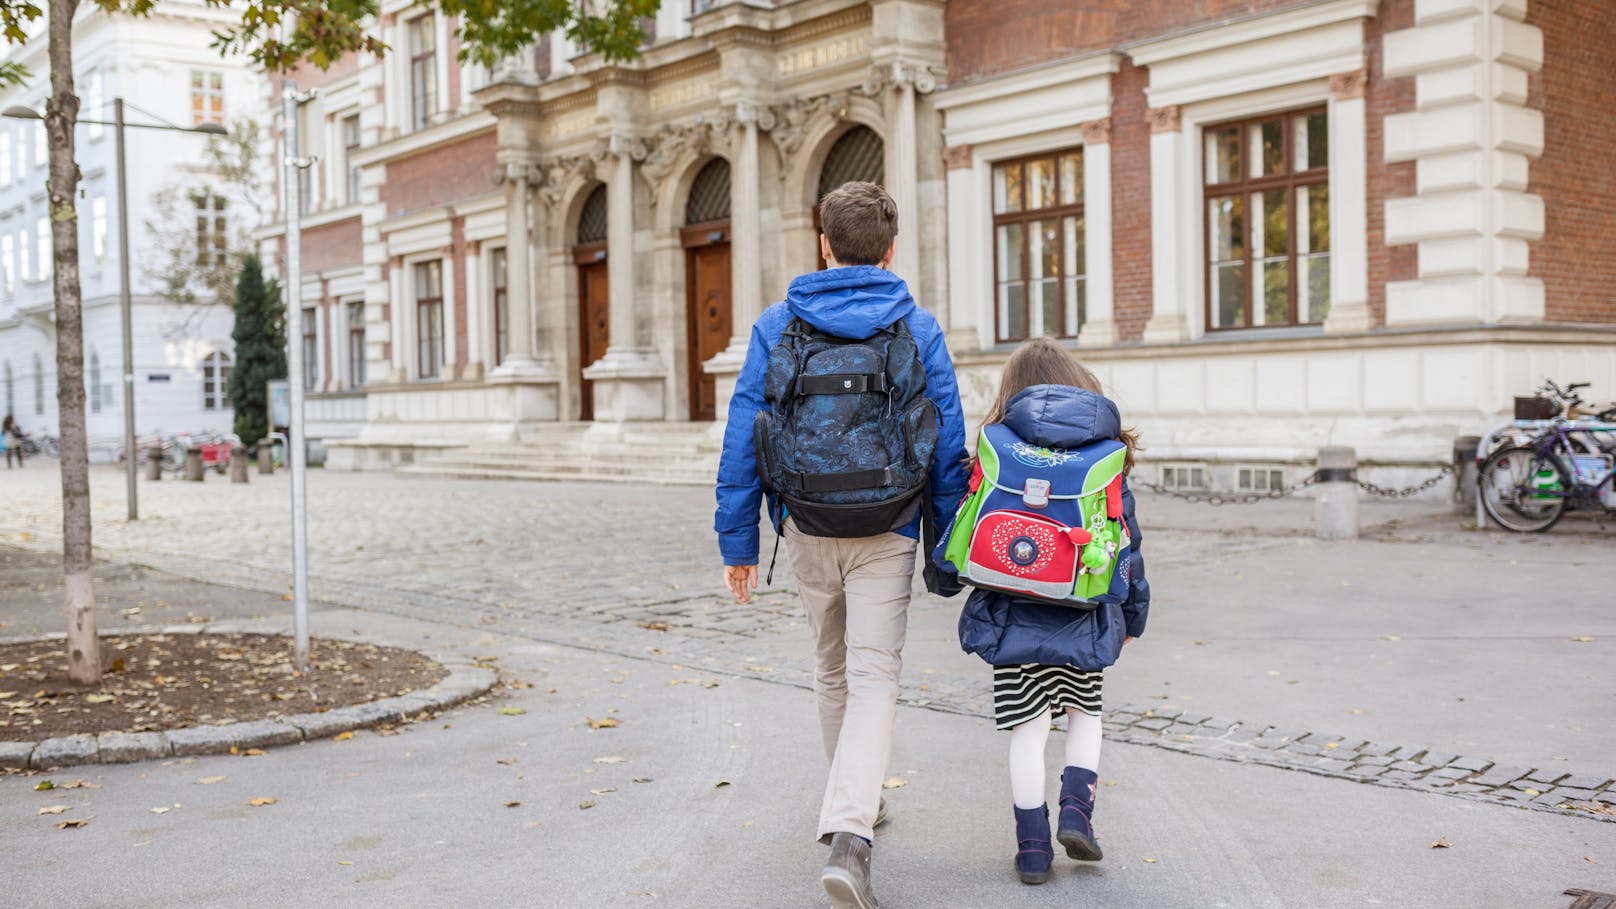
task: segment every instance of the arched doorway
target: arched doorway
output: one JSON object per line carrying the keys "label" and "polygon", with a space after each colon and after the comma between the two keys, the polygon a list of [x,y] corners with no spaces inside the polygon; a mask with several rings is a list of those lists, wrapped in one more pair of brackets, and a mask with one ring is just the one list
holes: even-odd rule
{"label": "arched doorway", "polygon": [[[586,199],[580,214],[573,257],[578,270],[580,370],[598,361],[605,355],[609,342],[609,293],[607,255],[607,189],[604,184],[595,187]],[[580,375],[578,379],[580,391],[580,420],[593,419],[592,383]]]}
{"label": "arched doorway", "polygon": [[832,146],[821,169],[813,212],[815,255],[819,268],[824,269],[827,265],[820,253],[818,235],[822,229],[818,202],[827,194],[847,182],[856,181],[868,182],[884,185],[884,143],[880,136],[868,126],[857,125],[838,138]]}
{"label": "arched doorway", "polygon": [[709,421],[716,419],[716,386],[714,377],[705,372],[701,365],[727,348],[732,334],[730,202],[730,164],[717,157],[706,164],[696,176],[689,193],[681,239],[686,255],[688,361],[690,420]]}

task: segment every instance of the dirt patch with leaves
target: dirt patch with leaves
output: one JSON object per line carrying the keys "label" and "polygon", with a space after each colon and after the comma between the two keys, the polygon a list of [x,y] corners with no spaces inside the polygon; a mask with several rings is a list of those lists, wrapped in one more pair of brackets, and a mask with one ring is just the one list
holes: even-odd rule
{"label": "dirt patch with leaves", "polygon": [[0,740],[29,741],[81,733],[147,732],[319,712],[408,693],[442,681],[448,670],[431,659],[412,651],[338,640],[313,641],[308,673],[294,674],[292,640],[272,635],[198,633],[128,635],[102,638],[103,682],[97,687],[79,686],[68,679],[60,639],[0,645]]}

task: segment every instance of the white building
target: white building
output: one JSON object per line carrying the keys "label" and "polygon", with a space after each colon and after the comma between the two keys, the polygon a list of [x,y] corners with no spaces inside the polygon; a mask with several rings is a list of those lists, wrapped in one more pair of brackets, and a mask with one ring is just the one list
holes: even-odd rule
{"label": "white building", "polygon": [[[224,390],[232,359],[230,300],[204,307],[174,305],[161,295],[162,285],[146,272],[156,253],[146,225],[157,217],[154,196],[165,188],[197,180],[207,139],[187,133],[129,128],[126,135],[133,312],[134,385],[137,434],[231,429],[233,416]],[[259,82],[240,59],[223,59],[210,45],[212,31],[229,19],[230,11],[211,11],[195,0],[166,0],[159,13],[148,18],[108,15],[88,6],[79,15],[74,29],[75,79],[81,103],[80,120],[113,120],[113,98],[126,99],[126,122],[190,127],[207,121],[223,123],[255,112]],[[0,117],[0,403],[31,434],[58,432],[52,252],[45,187],[48,171],[43,123]],[[77,130],[77,160],[83,177],[78,202],[87,395],[86,416],[93,457],[104,457],[120,444],[123,432],[122,349],[119,304],[118,216],[114,133],[110,126],[82,123]],[[43,19],[26,44],[6,46],[4,59],[21,63],[31,74],[26,84],[0,91],[0,110],[19,105],[43,112],[49,77]],[[213,251],[230,220],[246,216],[227,199],[194,199],[198,250]]]}

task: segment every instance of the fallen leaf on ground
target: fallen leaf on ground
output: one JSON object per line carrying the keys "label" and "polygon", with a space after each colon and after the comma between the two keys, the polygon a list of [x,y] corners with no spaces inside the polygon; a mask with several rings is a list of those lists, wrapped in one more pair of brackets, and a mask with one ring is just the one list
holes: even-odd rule
{"label": "fallen leaf on ground", "polygon": [[201,778],[197,779],[195,784],[204,785],[209,785],[224,781],[228,777],[221,775]]}
{"label": "fallen leaf on ground", "polygon": [[504,803],[504,807],[509,808],[513,808],[520,807],[522,803],[519,801],[511,801]]}
{"label": "fallen leaf on ground", "polygon": [[277,803],[278,799],[273,797],[258,797],[248,801],[248,805],[254,807],[260,807],[270,805]]}
{"label": "fallen leaf on ground", "polygon": [[1596,639],[1590,636],[1576,636],[1571,639],[1573,642],[1586,643],[1594,642]]}
{"label": "fallen leaf on ground", "polygon": [[42,780],[33,787],[35,791],[44,791],[56,788],[55,784],[49,780]]}
{"label": "fallen leaf on ground", "polygon": [[517,759],[513,757],[511,758],[500,758],[495,760],[497,764],[508,766],[513,765],[517,763]]}
{"label": "fallen leaf on ground", "polygon": [[338,859],[337,864],[345,866],[351,866],[355,863],[353,861],[339,860]]}
{"label": "fallen leaf on ground", "polygon": [[1444,836],[1429,844],[1431,849],[1443,849],[1450,848],[1451,844]]}
{"label": "fallen leaf on ground", "polygon": [[1352,715],[1363,715],[1367,712],[1362,708],[1350,708],[1348,712]]}
{"label": "fallen leaf on ground", "polygon": [[1583,859],[1587,862],[1591,864],[1599,864],[1593,857],[1589,856],[1584,856]]}
{"label": "fallen leaf on ground", "polygon": [[594,807],[596,803],[591,800],[586,800],[579,803],[580,810],[586,810]]}
{"label": "fallen leaf on ground", "polygon": [[748,821],[744,822],[740,825],[742,829],[749,828],[753,826],[753,821]]}
{"label": "fallen leaf on ground", "polygon": [[591,729],[596,729],[613,728],[617,727],[621,724],[617,719],[608,716],[598,719],[590,717],[586,717],[588,724]]}
{"label": "fallen leaf on ground", "polygon": [[1401,637],[1397,635],[1387,634],[1386,635],[1382,635],[1382,639],[1388,641],[1396,642],[1397,641],[1401,641]]}
{"label": "fallen leaf on ground", "polygon": [[901,777],[892,777],[883,781],[881,785],[882,789],[894,789],[901,788],[907,785],[907,780]]}
{"label": "fallen leaf on ground", "polygon": [[1534,788],[1527,788],[1523,790],[1527,795],[1536,796],[1541,794],[1541,791]]}
{"label": "fallen leaf on ground", "polygon": [[345,741],[352,740],[356,734],[350,730],[339,733],[333,737],[335,741]]}
{"label": "fallen leaf on ground", "polygon": [[70,807],[66,805],[53,805],[42,807],[37,811],[38,815],[58,815],[63,813]]}
{"label": "fallen leaf on ground", "polygon": [[497,709],[497,714],[503,716],[516,716],[523,715],[527,712],[525,708],[509,706],[504,706]]}
{"label": "fallen leaf on ground", "polygon": [[250,748],[241,752],[241,756],[247,757],[256,756],[261,756],[265,754],[265,750],[258,748]]}
{"label": "fallen leaf on ground", "polygon": [[616,755],[598,757],[593,759],[593,763],[602,764],[620,764],[625,762],[626,758]]}
{"label": "fallen leaf on ground", "polygon": [[117,700],[113,695],[105,694],[87,694],[84,699],[87,703],[96,704],[107,703]]}
{"label": "fallen leaf on ground", "polygon": [[1329,742],[1323,746],[1325,749],[1332,750],[1338,749],[1340,746],[1340,742]]}
{"label": "fallen leaf on ground", "polygon": [[148,812],[155,814],[164,814],[174,809],[170,808],[172,807],[163,806],[150,808]]}
{"label": "fallen leaf on ground", "polygon": [[1158,863],[1158,859],[1153,857],[1146,857],[1141,860],[1146,863],[1152,863],[1150,864]]}
{"label": "fallen leaf on ground", "polygon": [[63,820],[56,825],[57,829],[73,829],[83,827],[93,820],[94,815],[89,817]]}
{"label": "fallen leaf on ground", "polygon": [[597,796],[617,791],[615,788],[608,787],[604,788],[590,789],[591,794]]}
{"label": "fallen leaf on ground", "polygon": [[664,632],[671,630],[671,626],[668,623],[659,621],[643,621],[636,623],[643,629]]}
{"label": "fallen leaf on ground", "polygon": [[642,784],[654,782],[652,778],[636,777],[631,782],[638,784]]}

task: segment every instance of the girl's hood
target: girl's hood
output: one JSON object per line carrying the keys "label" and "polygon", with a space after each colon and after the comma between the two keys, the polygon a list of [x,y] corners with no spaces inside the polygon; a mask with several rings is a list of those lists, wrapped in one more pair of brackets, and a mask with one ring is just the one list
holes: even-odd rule
{"label": "girl's hood", "polygon": [[1121,430],[1120,412],[1114,402],[1103,396],[1074,386],[1047,384],[1031,386],[1014,395],[1007,403],[1003,423],[1026,441],[1051,448],[1072,449],[1097,440],[1118,438]]}

